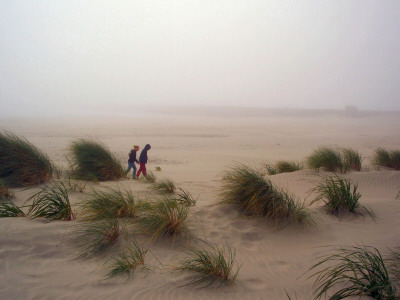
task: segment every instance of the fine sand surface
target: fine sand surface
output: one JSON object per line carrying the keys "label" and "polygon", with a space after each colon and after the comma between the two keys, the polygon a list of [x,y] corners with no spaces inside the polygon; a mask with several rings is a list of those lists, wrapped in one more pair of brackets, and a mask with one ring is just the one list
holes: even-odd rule
{"label": "fine sand surface", "polygon": [[[148,168],[153,171],[158,179],[169,178],[198,199],[196,206],[192,207],[191,226],[198,237],[211,243],[221,245],[225,243],[236,249],[236,260],[241,266],[236,282],[231,286],[213,286],[201,289],[191,286],[184,286],[191,273],[171,271],[185,257],[184,250],[188,244],[178,241],[173,244],[166,238],[153,243],[145,236],[137,236],[140,246],[150,249],[153,254],[148,254],[146,262],[154,268],[147,274],[138,274],[128,280],[124,277],[105,279],[104,263],[121,249],[122,241],[103,256],[86,259],[77,258],[76,246],[71,241],[71,233],[79,218],[72,222],[33,220],[22,218],[0,218],[0,299],[211,299],[286,299],[285,290],[295,299],[311,299],[313,280],[304,274],[312,265],[322,246],[337,245],[349,246],[363,244],[373,246],[385,252],[388,248],[399,247],[400,199],[395,199],[400,189],[400,172],[370,166],[370,159],[376,147],[400,148],[400,115],[387,113],[373,114],[359,114],[354,116],[330,114],[319,116],[286,115],[264,117],[244,116],[206,118],[202,116],[100,116],[48,119],[0,119],[0,128],[23,136],[47,153],[54,162],[65,169],[68,165],[65,158],[70,142],[79,138],[95,138],[105,143],[124,163],[133,144],[140,144],[141,150],[146,143],[151,143]],[[277,229],[261,219],[243,218],[235,208],[226,205],[211,206],[217,202],[221,173],[236,162],[248,164],[256,168],[262,168],[264,162],[273,163],[278,160],[304,160],[316,147],[330,145],[356,148],[364,157],[364,166],[361,172],[351,172],[344,175],[360,185],[361,204],[373,210],[377,216],[375,221],[368,217],[348,217],[341,219],[326,215],[319,204],[311,207],[319,223],[317,228],[291,228]],[[308,193],[325,173],[306,169],[296,172],[269,176],[273,182],[302,199],[310,201],[313,195]],[[84,193],[70,192],[72,204],[78,203],[90,189],[118,185],[144,195],[150,192],[146,183],[125,179],[114,182],[89,184]],[[19,206],[39,188],[13,189],[16,195],[14,202]],[[155,172],[155,166],[161,166],[162,172]]]}

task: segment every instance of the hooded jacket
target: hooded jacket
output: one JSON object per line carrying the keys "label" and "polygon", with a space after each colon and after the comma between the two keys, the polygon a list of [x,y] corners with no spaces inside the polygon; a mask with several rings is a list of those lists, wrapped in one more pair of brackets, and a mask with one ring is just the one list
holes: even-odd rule
{"label": "hooded jacket", "polygon": [[146,145],[141,152],[139,159],[139,163],[146,164],[148,160],[147,151],[152,147],[148,144],[146,144]]}

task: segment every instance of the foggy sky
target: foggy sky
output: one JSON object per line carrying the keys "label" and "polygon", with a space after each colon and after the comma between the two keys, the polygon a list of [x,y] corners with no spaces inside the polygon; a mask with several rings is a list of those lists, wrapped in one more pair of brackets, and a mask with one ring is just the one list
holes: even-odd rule
{"label": "foggy sky", "polygon": [[279,108],[343,108],[347,105],[353,105],[363,109],[400,110],[400,1],[336,0],[329,1],[201,0],[86,1],[82,0],[12,1],[0,1],[0,114],[10,114],[84,110],[93,111],[100,107],[135,107],[141,105],[189,105],[256,106]]}

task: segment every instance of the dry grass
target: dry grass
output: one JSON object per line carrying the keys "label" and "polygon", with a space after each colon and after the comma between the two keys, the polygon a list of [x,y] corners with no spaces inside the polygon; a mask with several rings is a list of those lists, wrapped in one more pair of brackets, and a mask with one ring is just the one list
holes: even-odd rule
{"label": "dry grass", "polygon": [[169,179],[166,179],[161,181],[153,183],[150,188],[162,194],[172,194],[174,193],[176,189],[175,185],[173,181]]}

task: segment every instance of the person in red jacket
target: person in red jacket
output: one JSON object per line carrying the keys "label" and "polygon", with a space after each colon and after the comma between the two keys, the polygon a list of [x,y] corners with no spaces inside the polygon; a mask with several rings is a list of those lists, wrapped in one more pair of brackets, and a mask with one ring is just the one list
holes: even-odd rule
{"label": "person in red jacket", "polygon": [[128,169],[126,170],[126,174],[128,174],[132,167],[133,169],[133,179],[137,178],[136,177],[136,173],[137,169],[135,163],[139,163],[139,162],[136,157],[137,151],[139,150],[139,146],[135,145],[134,144],[133,148],[129,154],[128,165]]}
{"label": "person in red jacket", "polygon": [[148,160],[147,151],[151,149],[151,148],[150,144],[147,144],[143,149],[141,152],[139,159],[139,163],[140,167],[136,174],[137,178],[139,178],[141,172],[145,176],[147,176],[146,169],[146,164]]}

